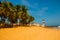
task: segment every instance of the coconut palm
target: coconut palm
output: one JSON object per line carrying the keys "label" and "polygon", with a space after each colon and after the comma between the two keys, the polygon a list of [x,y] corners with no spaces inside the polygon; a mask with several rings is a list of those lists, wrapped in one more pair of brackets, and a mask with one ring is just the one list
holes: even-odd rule
{"label": "coconut palm", "polygon": [[[5,22],[5,19],[8,18],[8,19],[11,24],[16,23],[17,23],[17,19],[21,19],[20,23],[21,22],[24,26],[26,23],[29,23],[33,21],[34,19],[32,16],[28,15],[26,6],[23,6],[19,5],[13,6],[12,3],[8,2],[2,2],[0,6],[0,15],[1,19]],[[27,22],[27,20],[28,20],[28,21]]]}
{"label": "coconut palm", "polygon": [[34,17],[30,16],[29,17],[27,22],[28,24],[34,20]]}
{"label": "coconut palm", "polygon": [[22,18],[21,22],[23,25],[26,24],[26,20],[28,19],[27,8],[24,6],[22,6],[22,11],[21,20]]}
{"label": "coconut palm", "polygon": [[20,19],[21,13],[20,9],[21,10],[20,8],[22,7],[20,5],[16,5],[15,7],[14,14],[15,20],[17,24],[19,17]]}
{"label": "coconut palm", "polygon": [[13,12],[13,8],[12,10],[13,6],[12,4],[8,2],[9,3],[6,2],[4,3],[2,3],[3,10],[2,8],[3,12],[2,10],[3,16],[2,16],[4,19],[5,20],[8,18],[10,22],[10,17]]}
{"label": "coconut palm", "polygon": [[13,23],[14,21],[13,22],[14,17],[13,19],[14,15],[14,5],[13,7],[12,3],[8,2],[9,13],[7,14],[10,22]]}

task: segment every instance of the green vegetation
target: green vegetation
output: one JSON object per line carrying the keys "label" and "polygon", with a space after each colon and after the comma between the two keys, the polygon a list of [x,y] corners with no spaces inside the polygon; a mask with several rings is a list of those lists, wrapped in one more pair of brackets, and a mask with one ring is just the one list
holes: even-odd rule
{"label": "green vegetation", "polygon": [[[10,24],[8,23],[13,24],[18,22],[18,18],[20,22],[19,23],[23,25],[24,25],[28,24],[34,20],[34,19],[35,18],[30,15],[28,15],[26,6],[22,5],[18,5],[14,6],[12,3],[4,1],[5,2],[0,2],[0,25],[1,23],[4,24]],[[6,23],[6,21],[7,21],[7,22]]]}

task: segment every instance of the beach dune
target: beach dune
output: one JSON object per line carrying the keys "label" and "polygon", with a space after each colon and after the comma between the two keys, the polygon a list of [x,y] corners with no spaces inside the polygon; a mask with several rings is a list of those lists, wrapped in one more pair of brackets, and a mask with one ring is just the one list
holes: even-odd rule
{"label": "beach dune", "polygon": [[0,40],[60,40],[60,30],[48,28],[36,27],[18,27],[14,28],[8,28],[0,29]]}

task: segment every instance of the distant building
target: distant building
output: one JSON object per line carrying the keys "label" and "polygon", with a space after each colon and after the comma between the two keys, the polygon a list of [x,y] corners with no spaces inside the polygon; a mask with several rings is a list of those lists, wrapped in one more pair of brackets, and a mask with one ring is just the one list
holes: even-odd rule
{"label": "distant building", "polygon": [[32,24],[35,26],[40,26],[40,24],[36,23]]}
{"label": "distant building", "polygon": [[40,26],[40,24],[36,23],[30,23],[30,26]]}

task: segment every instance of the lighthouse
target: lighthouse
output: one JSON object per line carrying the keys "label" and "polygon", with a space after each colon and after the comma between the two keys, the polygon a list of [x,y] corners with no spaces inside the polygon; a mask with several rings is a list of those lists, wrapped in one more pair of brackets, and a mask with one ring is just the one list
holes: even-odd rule
{"label": "lighthouse", "polygon": [[45,20],[43,18],[42,23],[42,27],[45,27]]}

